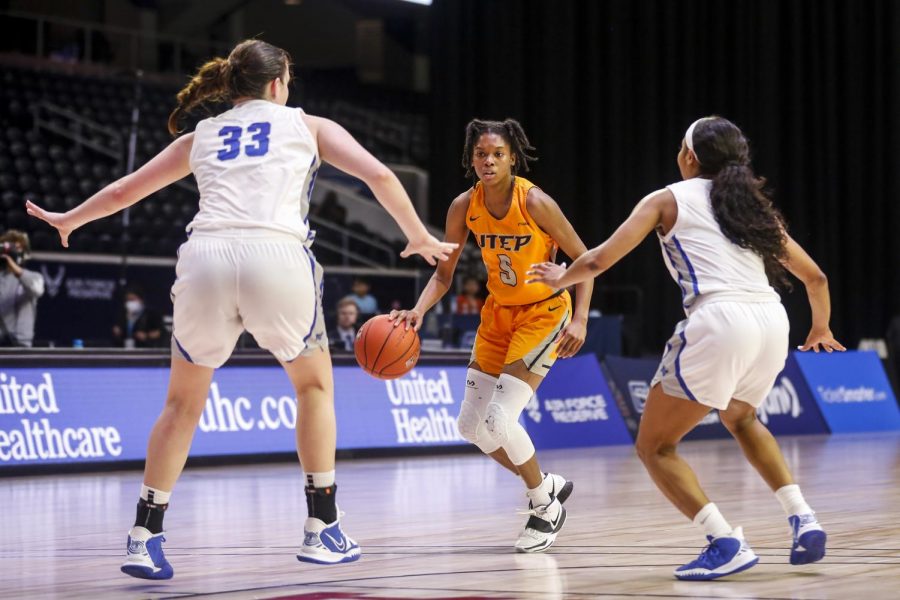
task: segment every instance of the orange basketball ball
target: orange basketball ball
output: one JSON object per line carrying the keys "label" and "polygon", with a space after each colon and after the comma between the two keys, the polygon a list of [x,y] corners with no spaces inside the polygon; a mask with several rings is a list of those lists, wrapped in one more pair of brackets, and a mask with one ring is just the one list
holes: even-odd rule
{"label": "orange basketball ball", "polygon": [[411,328],[407,330],[404,323],[395,327],[388,315],[378,315],[368,320],[360,329],[354,345],[355,356],[358,363],[368,374],[380,379],[395,379],[406,374],[416,365],[420,352],[420,342],[417,332]]}

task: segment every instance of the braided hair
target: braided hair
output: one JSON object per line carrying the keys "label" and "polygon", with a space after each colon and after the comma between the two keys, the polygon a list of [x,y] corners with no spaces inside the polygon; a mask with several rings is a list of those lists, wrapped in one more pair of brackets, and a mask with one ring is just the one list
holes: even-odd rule
{"label": "braided hair", "polygon": [[521,167],[526,172],[530,170],[528,162],[538,160],[528,152],[536,149],[530,143],[520,123],[514,119],[508,118],[503,121],[491,121],[476,119],[471,120],[466,127],[465,141],[461,164],[466,171],[466,177],[473,177],[472,159],[475,146],[482,135],[487,134],[497,134],[510,146],[511,155],[515,157],[515,162],[511,165],[512,175],[517,175]]}
{"label": "braided hair", "polygon": [[722,232],[731,242],[742,248],[751,250],[762,258],[770,282],[780,288],[790,289],[791,285],[782,262],[787,256],[786,243],[787,239],[785,219],[764,190],[766,179],[756,176],[752,168],[748,141],[739,128],[727,119],[715,116],[699,121],[693,131],[693,146],[702,174],[713,179],[710,194],[713,213]]}

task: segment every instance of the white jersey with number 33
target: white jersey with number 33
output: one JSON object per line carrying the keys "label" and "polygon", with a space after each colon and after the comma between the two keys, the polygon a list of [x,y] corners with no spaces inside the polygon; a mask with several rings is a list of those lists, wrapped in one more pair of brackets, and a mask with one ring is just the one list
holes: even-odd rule
{"label": "white jersey with number 33", "polygon": [[196,127],[190,158],[190,164],[200,190],[199,211],[188,227],[188,231],[213,231],[226,229],[259,228],[292,234],[308,244],[312,242],[308,221],[309,202],[320,161],[315,140],[303,121],[301,109],[285,107],[265,100],[252,100],[240,104],[216,117],[203,120]]}

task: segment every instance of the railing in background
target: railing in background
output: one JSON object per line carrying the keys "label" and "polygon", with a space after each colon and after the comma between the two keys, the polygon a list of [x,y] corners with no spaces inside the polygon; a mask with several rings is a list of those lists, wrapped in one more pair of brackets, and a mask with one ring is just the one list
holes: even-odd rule
{"label": "railing in background", "polygon": [[[122,174],[125,157],[124,133],[84,117],[70,110],[46,101],[40,101],[31,107],[34,120],[33,127],[37,129],[44,129],[71,141],[77,146],[84,147],[116,161],[116,172]],[[321,239],[317,240],[317,245],[341,256],[341,265],[346,266],[359,265],[375,268],[392,268],[396,266],[397,258],[395,250],[388,245],[359,234],[341,225],[317,216],[311,216],[310,219],[316,228],[326,230],[331,237],[340,241]],[[174,183],[179,187],[199,196],[195,181],[189,177]],[[350,248],[351,239],[357,246],[368,247],[368,256],[355,251]]]}
{"label": "railing in background", "polygon": [[[340,263],[344,266],[351,266],[351,260],[355,261],[360,264],[375,268],[392,268],[396,266],[396,253],[389,245],[370,239],[336,223],[320,217],[311,215],[310,220],[318,234],[314,244],[341,254],[344,260]],[[376,251],[380,251],[387,264],[375,260],[352,251],[349,246],[351,239]],[[340,242],[336,244],[332,241],[322,239],[321,230],[324,230],[339,238]]]}
{"label": "railing in background", "polygon": [[[84,147],[117,161],[115,169],[117,174],[124,174],[123,170],[125,155],[124,132],[109,127],[80,115],[70,110],[46,101],[40,101],[31,107],[34,128],[47,130],[74,143],[78,147]],[[178,187],[194,193],[198,193],[196,185],[189,177],[173,183]],[[59,119],[68,120],[61,123]],[[101,136],[100,142],[96,136]]]}
{"label": "railing in background", "polygon": [[68,139],[80,147],[83,146],[118,161],[117,170],[121,172],[124,146],[122,132],[86,118],[73,111],[45,101],[40,101],[31,106],[34,129],[43,129]]}
{"label": "railing in background", "polygon": [[[95,34],[106,36],[105,43],[112,47],[118,45],[127,48],[127,57],[119,57],[127,60],[116,65],[131,70],[145,68],[146,61],[152,61],[156,71],[182,74],[183,66],[192,66],[202,57],[227,54],[231,44],[206,40],[200,41],[190,38],[149,32],[74,19],[36,14],[23,11],[2,10],[0,17],[13,20],[25,21],[25,26],[34,27],[34,54],[39,57],[48,57],[47,32],[48,25],[70,28],[78,32],[81,43],[76,49],[79,56],[71,57],[83,62],[94,63],[98,57]],[[172,57],[169,65],[158,64],[161,56]],[[155,53],[151,56],[144,56],[148,44]]]}
{"label": "railing in background", "polygon": [[409,126],[388,119],[374,112],[346,102],[338,101],[333,105],[332,114],[334,119],[361,136],[364,145],[370,146],[379,143],[391,147],[400,153],[403,161],[407,162],[411,160],[411,131]]}
{"label": "railing in background", "polygon": [[[70,346],[75,338],[83,341],[85,346],[103,346],[109,343],[111,327],[122,302],[123,280],[143,287],[147,305],[163,315],[172,311],[169,293],[175,278],[175,257],[130,257],[123,273],[119,258],[113,255],[60,252],[34,252],[28,268],[43,274],[47,292],[39,299],[35,333],[36,345]],[[350,293],[353,278],[360,276],[369,280],[381,311],[388,312],[395,301],[406,307],[414,303],[430,273],[413,269],[388,269],[383,267],[335,266],[325,265],[323,286],[325,321],[333,324],[337,301]]]}

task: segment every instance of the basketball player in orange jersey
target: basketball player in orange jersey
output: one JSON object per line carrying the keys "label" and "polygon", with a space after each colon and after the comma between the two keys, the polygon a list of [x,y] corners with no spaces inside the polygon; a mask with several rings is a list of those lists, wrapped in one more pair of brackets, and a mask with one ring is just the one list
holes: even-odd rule
{"label": "basketball player in orange jersey", "polygon": [[440,263],[412,310],[391,311],[393,322],[418,329],[426,312],[440,300],[451,286],[458,258],[470,230],[479,246],[488,274],[488,291],[467,374],[467,386],[457,423],[460,434],[510,471],[522,477],[527,488],[530,517],[514,548],[520,552],[541,552],[551,547],[567,516],[563,504],[574,486],[559,475],[542,473],[529,435],[517,420],[557,357],[566,358],[576,354],[584,342],[592,285],[589,280],[577,285],[574,310],[569,292],[526,283],[525,273],[534,262],[554,259],[558,247],[574,260],[588,250],[554,200],[531,182],[516,175],[527,168],[532,148],[520,124],[511,118],[502,122],[474,120],[467,124],[462,166],[478,179],[474,186],[454,199],[447,213],[445,241],[459,244],[448,261]]}

